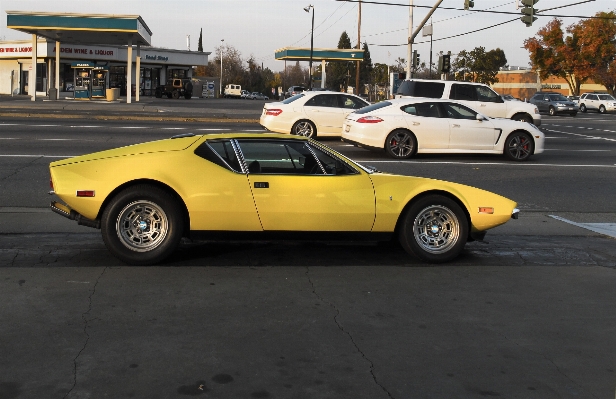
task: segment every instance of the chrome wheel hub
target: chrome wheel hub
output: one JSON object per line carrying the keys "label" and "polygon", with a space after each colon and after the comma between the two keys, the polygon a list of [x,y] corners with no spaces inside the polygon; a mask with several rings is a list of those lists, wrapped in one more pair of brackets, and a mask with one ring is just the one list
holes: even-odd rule
{"label": "chrome wheel hub", "polygon": [[164,211],[156,204],[149,201],[141,200],[129,204],[120,212],[116,222],[116,230],[119,238],[123,245],[132,250],[138,252],[145,252],[153,250],[163,242],[168,232],[169,225],[167,217]]}
{"label": "chrome wheel hub", "polygon": [[459,222],[455,214],[449,209],[441,205],[433,205],[422,210],[415,219],[413,226],[413,232],[416,241],[423,250],[434,254],[438,254],[446,252],[452,248],[458,241],[460,234],[460,227]]}

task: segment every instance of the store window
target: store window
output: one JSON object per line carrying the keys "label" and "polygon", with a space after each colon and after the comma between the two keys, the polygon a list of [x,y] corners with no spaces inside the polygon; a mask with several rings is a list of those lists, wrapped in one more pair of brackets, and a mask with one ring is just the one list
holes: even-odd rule
{"label": "store window", "polygon": [[154,95],[154,92],[157,86],[159,86],[159,70],[155,68],[141,68],[141,79],[140,81],[141,93],[146,96],[150,96]]}
{"label": "store window", "polygon": [[167,80],[170,80],[174,78],[186,78],[187,76],[187,70],[185,69],[168,69],[167,72]]}
{"label": "store window", "polygon": [[126,93],[126,67],[122,66],[111,66],[109,70],[109,88],[120,88],[120,95],[125,97]]}

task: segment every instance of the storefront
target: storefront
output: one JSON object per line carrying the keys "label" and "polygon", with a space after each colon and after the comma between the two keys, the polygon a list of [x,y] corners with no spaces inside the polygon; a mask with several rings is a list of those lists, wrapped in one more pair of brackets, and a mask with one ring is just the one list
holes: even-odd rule
{"label": "storefront", "polygon": [[[65,99],[70,94],[77,98],[91,98],[104,97],[104,91],[108,88],[119,88],[121,97],[126,95],[127,81],[127,46],[101,46],[66,44],[60,44],[59,81],[60,92]],[[165,83],[171,77],[192,77],[192,66],[207,65],[209,52],[194,52],[146,47],[141,47],[139,52],[132,51],[133,64],[131,70],[132,93],[134,95],[139,81],[140,95],[153,96],[156,87]],[[0,42],[0,94],[28,94],[29,78],[32,65],[32,44],[28,41]],[[50,88],[56,87],[54,80],[56,64],[56,42],[39,39],[37,43],[36,90],[38,95],[46,95]],[[140,72],[136,74],[137,57],[140,57]]]}

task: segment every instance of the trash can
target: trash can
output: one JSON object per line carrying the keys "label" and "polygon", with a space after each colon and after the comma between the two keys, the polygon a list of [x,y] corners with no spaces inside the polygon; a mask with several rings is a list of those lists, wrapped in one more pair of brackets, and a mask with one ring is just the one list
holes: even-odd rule
{"label": "trash can", "polygon": [[56,88],[50,88],[49,90],[48,97],[49,95],[49,100],[56,100],[58,99],[57,90]]}
{"label": "trash can", "polygon": [[108,101],[109,102],[118,100],[119,96],[119,93],[120,89],[118,88],[108,88],[110,89],[106,89],[106,101]]}

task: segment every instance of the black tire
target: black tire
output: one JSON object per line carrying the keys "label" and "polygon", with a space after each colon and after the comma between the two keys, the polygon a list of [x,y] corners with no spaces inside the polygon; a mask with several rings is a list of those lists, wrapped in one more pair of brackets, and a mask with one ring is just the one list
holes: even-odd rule
{"label": "black tire", "polygon": [[584,113],[588,112],[587,111],[587,109],[585,105],[584,104],[580,104],[580,111]]}
{"label": "black tire", "polygon": [[415,155],[417,151],[417,141],[413,133],[409,131],[401,129],[398,129],[391,132],[386,138],[384,147],[386,152],[392,157],[398,159],[407,159]]}
{"label": "black tire", "polygon": [[101,218],[101,228],[103,240],[108,250],[117,258],[130,265],[148,265],[159,263],[173,253],[179,244],[184,228],[184,221],[181,209],[177,201],[172,195],[157,187],[146,185],[138,185],[126,189],[117,194],[106,207]]}
{"label": "black tire", "polygon": [[504,148],[504,154],[508,159],[519,162],[526,161],[534,153],[534,142],[532,137],[528,133],[520,131],[515,131],[509,135],[505,141]]}
{"label": "black tire", "polygon": [[604,105],[600,105],[598,109],[598,112],[602,114],[604,114],[606,111],[606,109]]}
{"label": "black tire", "polygon": [[184,84],[184,90],[192,94],[193,89],[193,85],[191,81],[186,81]]}
{"label": "black tire", "polygon": [[512,117],[512,120],[520,121],[529,123],[533,123],[534,122],[531,116],[526,114],[517,114]]}
{"label": "black tire", "polygon": [[440,263],[452,260],[459,255],[465,246],[469,230],[469,224],[465,213],[459,204],[450,198],[435,194],[421,198],[408,208],[399,227],[398,237],[401,244],[408,253],[424,261],[432,263]]}
{"label": "black tire", "polygon": [[172,98],[175,99],[179,99],[180,96],[180,92],[178,90],[174,90],[171,94]]}
{"label": "black tire", "polygon": [[556,116],[557,113],[555,108],[552,106],[550,106],[549,109],[549,115],[552,116]]}
{"label": "black tire", "polygon": [[291,134],[296,135],[307,137],[314,139],[316,139],[317,135],[317,131],[316,127],[312,121],[306,120],[301,120],[296,122],[293,126],[291,130]]}

